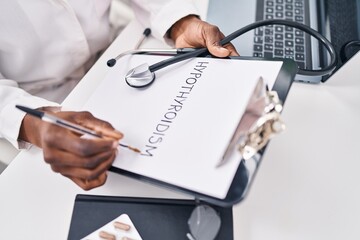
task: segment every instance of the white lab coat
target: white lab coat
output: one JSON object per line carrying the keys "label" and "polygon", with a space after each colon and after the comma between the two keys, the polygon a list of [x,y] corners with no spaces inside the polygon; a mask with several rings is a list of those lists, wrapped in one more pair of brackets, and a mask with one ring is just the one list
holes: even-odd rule
{"label": "white lab coat", "polygon": [[[61,85],[74,79],[80,79],[92,64],[97,54],[109,45],[110,41],[109,8],[112,0],[0,0],[0,138],[5,138],[18,148],[26,146],[17,140],[22,120],[25,114],[15,108],[15,104],[22,104],[32,108],[47,107],[57,107],[59,104],[29,94],[28,92],[36,93],[39,89],[53,91]],[[151,27],[153,36],[163,38],[171,25],[184,16],[198,13],[191,0],[133,0],[132,4],[136,15],[140,21]]]}

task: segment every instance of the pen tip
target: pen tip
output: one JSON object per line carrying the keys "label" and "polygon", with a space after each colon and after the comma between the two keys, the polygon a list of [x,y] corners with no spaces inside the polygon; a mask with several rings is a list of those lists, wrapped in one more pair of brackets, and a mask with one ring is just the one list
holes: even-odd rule
{"label": "pen tip", "polygon": [[139,149],[125,144],[119,143],[120,146],[127,148],[132,151],[136,152],[137,153],[141,153],[141,151]]}
{"label": "pen tip", "polygon": [[142,152],[138,149],[133,147],[129,147],[129,149],[137,153],[141,153]]}

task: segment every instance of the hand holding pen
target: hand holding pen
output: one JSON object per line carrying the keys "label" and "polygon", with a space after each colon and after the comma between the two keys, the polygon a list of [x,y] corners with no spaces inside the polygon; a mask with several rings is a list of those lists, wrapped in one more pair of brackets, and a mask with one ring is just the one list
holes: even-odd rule
{"label": "hand holding pen", "polygon": [[88,190],[102,185],[105,183],[107,176],[106,172],[112,164],[118,151],[119,141],[123,137],[122,133],[116,130],[108,123],[96,118],[90,112],[68,112],[46,113],[51,116],[63,120],[79,125],[84,128],[93,130],[102,136],[97,138],[80,138],[78,133],[56,124],[49,123],[28,113],[24,118],[20,130],[19,139],[29,142],[42,148],[45,161],[50,165],[53,171],[61,174],[69,178],[82,188]]}

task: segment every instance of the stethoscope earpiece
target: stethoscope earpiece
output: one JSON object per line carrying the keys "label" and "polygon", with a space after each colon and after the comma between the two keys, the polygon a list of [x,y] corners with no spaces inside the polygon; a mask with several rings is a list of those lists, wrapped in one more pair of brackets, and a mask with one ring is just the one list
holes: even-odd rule
{"label": "stethoscope earpiece", "polygon": [[109,67],[113,67],[116,63],[116,59],[112,58],[113,59],[109,59],[107,62],[107,66]]}

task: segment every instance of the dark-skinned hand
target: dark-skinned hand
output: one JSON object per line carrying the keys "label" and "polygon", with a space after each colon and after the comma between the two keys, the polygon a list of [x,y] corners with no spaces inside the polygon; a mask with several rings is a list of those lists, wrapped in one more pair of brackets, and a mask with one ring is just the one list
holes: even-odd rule
{"label": "dark-skinned hand", "polygon": [[77,134],[71,131],[28,115],[23,119],[19,137],[20,139],[31,143],[43,149],[44,161],[49,164],[53,171],[61,174],[69,178],[84,190],[88,190],[103,185],[107,177],[107,171],[114,161],[117,152],[118,142],[124,135],[116,130],[108,123],[96,118],[88,112],[59,112],[57,113],[49,113],[58,117],[85,127],[94,130],[104,137],[102,138],[82,138]]}

